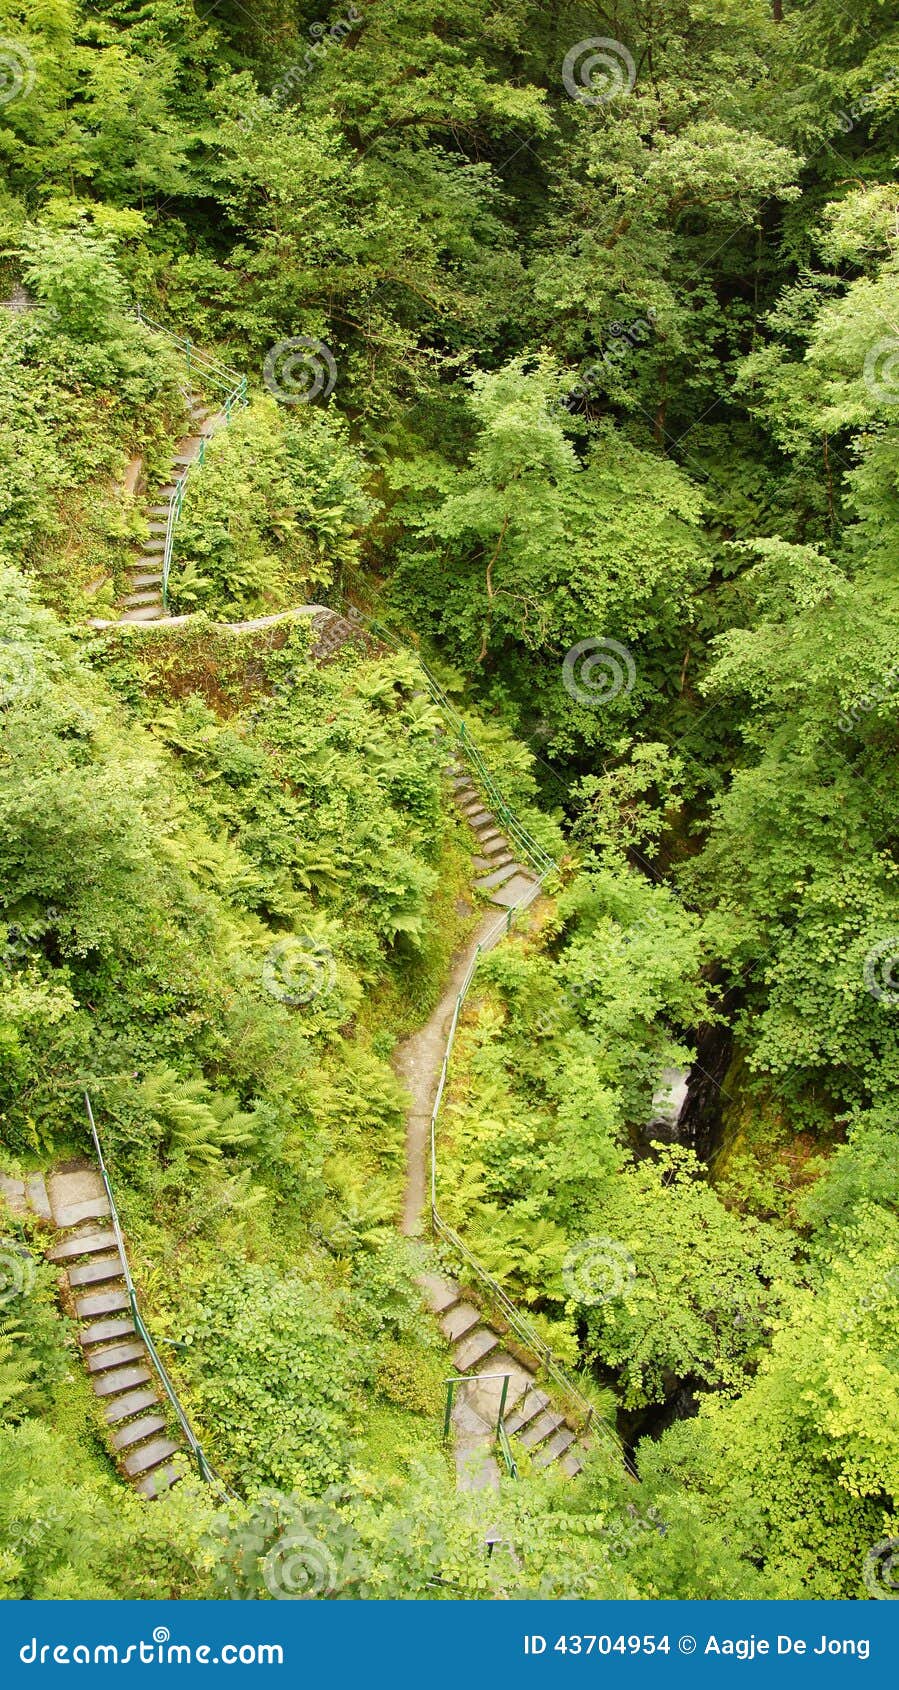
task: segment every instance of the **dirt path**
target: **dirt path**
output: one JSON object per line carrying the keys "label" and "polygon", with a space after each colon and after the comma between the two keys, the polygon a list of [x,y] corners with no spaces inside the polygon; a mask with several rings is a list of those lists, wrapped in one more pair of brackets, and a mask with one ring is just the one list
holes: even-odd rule
{"label": "dirt path", "polygon": [[441,998],[425,1025],[397,1048],[394,1057],[394,1070],[409,1092],[411,1101],[407,1119],[406,1184],[401,1229],[406,1236],[420,1232],[429,1179],[429,1126],[450,1025],[460,988],[479,944],[497,928],[497,911],[486,913],[478,927],[456,954]]}

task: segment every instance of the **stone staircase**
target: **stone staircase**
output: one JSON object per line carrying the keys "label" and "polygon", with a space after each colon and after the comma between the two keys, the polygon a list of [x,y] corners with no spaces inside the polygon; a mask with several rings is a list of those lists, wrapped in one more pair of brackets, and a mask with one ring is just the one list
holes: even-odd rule
{"label": "stone staircase", "polygon": [[501,831],[495,817],[486,807],[473,780],[458,761],[452,766],[451,775],[455,800],[476,837],[478,852],[473,859],[473,867],[480,873],[473,886],[494,904],[509,909],[531,894],[536,896],[538,881],[533,870],[517,861],[513,849]]}
{"label": "stone staircase", "polygon": [[[479,1308],[455,1280],[428,1272],[419,1277],[421,1289],[452,1351],[452,1367],[466,1382],[456,1386],[451,1422],[454,1438],[457,1483],[461,1489],[487,1489],[499,1485],[501,1470],[496,1454],[497,1427],[504,1380],[508,1379],[502,1423],[514,1450],[526,1451],[538,1470],[556,1466],[573,1479],[582,1469],[585,1446],[537,1382],[536,1373],[505,1349],[503,1339],[483,1317]],[[470,774],[458,759],[449,768],[455,801],[474,833],[477,847],[472,866],[478,874],[473,886],[497,906],[507,909],[537,896],[540,883],[534,869],[519,862],[493,814],[487,809]]]}
{"label": "stone staircase", "polygon": [[535,1373],[507,1351],[499,1334],[484,1320],[474,1301],[466,1297],[457,1281],[430,1272],[419,1276],[420,1287],[452,1350],[452,1365],[458,1375],[466,1375],[466,1382],[456,1386],[451,1422],[454,1436],[457,1482],[460,1489],[497,1488],[501,1471],[496,1452],[497,1425],[504,1379],[509,1378],[502,1422],[514,1453],[525,1450],[539,1471],[555,1465],[573,1479],[582,1469],[585,1446],[566,1422],[566,1417],[554,1407],[549,1395],[538,1386]]}
{"label": "stone staircase", "polygon": [[180,441],[172,460],[170,481],[155,492],[155,502],[149,506],[148,537],[143,544],[141,555],[128,569],[125,594],[120,602],[120,620],[126,622],[152,622],[166,617],[162,599],[163,564],[165,549],[165,540],[172,502],[176,496],[179,479],[200,457],[204,442],[212,437],[227,422],[223,412],[215,414],[199,392],[189,387],[184,393],[190,427],[188,432]]}
{"label": "stone staircase", "polygon": [[61,1288],[62,1302],[78,1323],[78,1344],[106,1426],[110,1450],[123,1476],[144,1496],[152,1499],[178,1482],[183,1473],[173,1460],[185,1447],[170,1436],[151,1359],[133,1321],[124,1267],[111,1221],[109,1202],[99,1170],[86,1160],[66,1164],[47,1176],[31,1175],[25,1182],[0,1174],[0,1193],[13,1215],[31,1215],[54,1229],[55,1238],[46,1258],[64,1272]]}

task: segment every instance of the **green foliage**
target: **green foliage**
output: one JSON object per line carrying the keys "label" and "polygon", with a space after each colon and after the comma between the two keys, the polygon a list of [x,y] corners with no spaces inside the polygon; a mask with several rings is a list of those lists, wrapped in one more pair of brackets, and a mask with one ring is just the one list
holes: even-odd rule
{"label": "green foliage", "polygon": [[225,618],[254,615],[284,605],[314,601],[335,575],[356,565],[359,551],[358,532],[374,511],[362,488],[360,460],[335,416],[305,407],[279,412],[272,402],[260,403],[236,414],[208,447],[202,470],[192,477],[177,531],[176,566],[172,579],[172,602],[179,611],[200,609]]}

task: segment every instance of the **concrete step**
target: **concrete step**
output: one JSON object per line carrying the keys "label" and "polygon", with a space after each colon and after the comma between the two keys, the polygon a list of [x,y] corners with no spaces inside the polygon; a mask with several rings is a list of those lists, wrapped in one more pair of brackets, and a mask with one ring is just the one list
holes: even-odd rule
{"label": "concrete step", "polygon": [[149,507],[149,514],[154,517],[161,517],[167,519],[170,508],[170,503],[159,504]]}
{"label": "concrete step", "polygon": [[513,874],[526,872],[519,865],[510,861],[498,867],[484,877],[476,880],[475,885],[476,889],[482,891],[490,891],[502,885],[511,878]]}
{"label": "concrete step", "polygon": [[163,614],[158,605],[135,608],[127,610],[120,616],[119,620],[124,623],[149,622],[160,620]]}
{"label": "concrete step", "polygon": [[109,1373],[93,1379],[92,1383],[95,1394],[102,1397],[128,1392],[137,1387],[149,1384],[152,1376],[146,1367],[135,1365],[114,1370]]}
{"label": "concrete step", "polygon": [[150,572],[131,573],[129,577],[129,585],[132,589],[161,588],[163,576],[159,570]]}
{"label": "concrete step", "polygon": [[477,1372],[471,1376],[473,1383],[465,1386],[466,1400],[490,1427],[494,1427],[498,1417],[503,1388],[504,1378],[508,1380],[504,1412],[504,1425],[517,1404],[534,1384],[534,1376],[509,1354],[501,1349],[496,1349],[489,1354],[484,1364],[484,1373]]}
{"label": "concrete step", "polygon": [[28,1211],[28,1207],[24,1180],[0,1173],[0,1195],[11,1213],[24,1216]]}
{"label": "concrete step", "polygon": [[420,1274],[417,1281],[432,1312],[439,1315],[459,1301],[461,1293],[460,1287],[456,1282],[433,1273]]}
{"label": "concrete step", "polygon": [[26,1177],[25,1184],[25,1193],[28,1204],[31,1209],[41,1220],[51,1222],[53,1217],[45,1181],[42,1173],[36,1173]]}
{"label": "concrete step", "polygon": [[490,1352],[497,1348],[499,1343],[498,1336],[488,1328],[482,1327],[466,1335],[456,1346],[453,1352],[454,1364],[460,1373],[472,1371]]}
{"label": "concrete step", "polygon": [[184,452],[176,454],[172,461],[174,465],[185,468],[191,466],[196,462],[198,457],[199,443],[197,443],[197,450],[192,452]]}
{"label": "concrete step", "polygon": [[152,1500],[179,1482],[181,1475],[173,1465],[165,1465],[154,1468],[141,1479],[135,1486],[136,1491]]}
{"label": "concrete step", "polygon": [[161,1465],[170,1459],[172,1455],[178,1453],[179,1446],[168,1437],[160,1437],[142,1445],[124,1458],[122,1464],[124,1471],[131,1477],[135,1477]]}
{"label": "concrete step", "polygon": [[112,1229],[92,1229],[61,1241],[48,1251],[48,1259],[53,1262],[60,1262],[117,1248],[116,1236]]}
{"label": "concrete step", "polygon": [[494,828],[490,828],[483,831],[476,831],[479,847],[486,855],[493,855],[500,850],[504,851],[508,850],[508,843],[504,835]]}
{"label": "concrete step", "polygon": [[94,1345],[132,1336],[136,1329],[131,1319],[112,1319],[93,1323],[78,1333],[78,1341],[85,1348]]}
{"label": "concrete step", "polygon": [[142,605],[155,605],[158,610],[162,610],[162,594],[156,586],[147,586],[142,593],[127,593],[121,602],[130,610],[136,610]]}
{"label": "concrete step", "polygon": [[118,1451],[132,1446],[165,1431],[166,1423],[163,1417],[157,1414],[150,1414],[126,1423],[123,1429],[113,1434],[111,1441],[114,1449]]}
{"label": "concrete step", "polygon": [[521,872],[506,882],[502,887],[495,890],[491,895],[491,901],[502,907],[509,908],[518,903],[526,894],[534,889],[537,883],[535,877],[526,872]]}
{"label": "concrete step", "polygon": [[147,557],[156,556],[163,556],[165,551],[165,540],[163,536],[149,539],[142,543],[142,555]]}
{"label": "concrete step", "polygon": [[481,1312],[469,1303],[459,1302],[441,1318],[439,1323],[444,1335],[451,1343],[456,1343],[481,1322]]}
{"label": "concrete step", "polygon": [[[176,483],[172,482],[162,487],[157,490],[157,495],[160,500],[167,500],[170,502],[177,489]],[[158,507],[150,507],[154,510]]]}
{"label": "concrete step", "polygon": [[135,1337],[129,1342],[121,1343],[105,1348],[93,1348],[85,1355],[85,1364],[89,1373],[93,1374],[111,1370],[136,1362],[146,1362],[147,1354],[143,1341]]}
{"label": "concrete step", "polygon": [[510,1437],[519,1433],[523,1427],[529,1423],[549,1406],[550,1398],[545,1392],[538,1388],[531,1391],[525,1399],[517,1405],[515,1412],[507,1418],[505,1423],[507,1432]]}
{"label": "concrete step", "polygon": [[122,1278],[124,1271],[120,1255],[117,1250],[114,1255],[98,1257],[80,1265],[68,1268],[68,1278],[71,1288],[94,1285]]}
{"label": "concrete step", "polygon": [[157,1406],[159,1400],[155,1390],[138,1389],[113,1398],[110,1402],[104,1405],[104,1412],[107,1423],[111,1425],[125,1421],[134,1415]]}
{"label": "concrete step", "polygon": [[147,527],[149,536],[160,535],[164,537],[168,530],[168,522],[165,520],[155,520],[148,523]]}
{"label": "concrete step", "polygon": [[577,1477],[583,1469],[583,1463],[574,1451],[562,1456],[558,1464],[561,1469],[570,1477]]}
{"label": "concrete step", "polygon": [[130,1302],[127,1294],[122,1288],[98,1293],[94,1293],[76,1298],[75,1309],[80,1319],[85,1320],[126,1311],[130,1311]]}
{"label": "concrete step", "polygon": [[564,1416],[549,1406],[529,1423],[520,1434],[520,1441],[526,1449],[535,1449],[564,1425]]}
{"label": "concrete step", "polygon": [[54,1219],[59,1230],[69,1230],[88,1220],[107,1219],[111,1213],[108,1201],[105,1195],[55,1206]]}
{"label": "concrete step", "polygon": [[535,1459],[535,1468],[542,1469],[550,1465],[564,1455],[575,1441],[575,1434],[567,1426],[559,1429],[543,1446]]}

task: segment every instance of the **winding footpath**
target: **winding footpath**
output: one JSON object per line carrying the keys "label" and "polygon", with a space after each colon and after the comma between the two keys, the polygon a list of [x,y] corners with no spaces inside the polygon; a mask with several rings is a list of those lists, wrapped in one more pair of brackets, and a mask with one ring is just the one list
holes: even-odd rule
{"label": "winding footpath", "polygon": [[[536,1369],[507,1347],[509,1341],[482,1315],[477,1294],[454,1279],[430,1272],[420,1276],[420,1287],[449,1345],[456,1382],[450,1419],[459,1489],[497,1488],[502,1471],[496,1455],[500,1415],[513,1462],[524,1450],[538,1468],[557,1466],[571,1478],[581,1470],[583,1446],[547,1393],[538,1386]],[[490,913],[454,958],[444,993],[425,1025],[397,1049],[393,1064],[411,1099],[407,1117],[407,1168],[401,1230],[409,1237],[421,1232],[425,1212],[429,1165],[430,1125],[455,1007],[477,956],[504,936],[505,926]],[[455,798],[475,837],[474,888],[499,908],[509,909],[538,894],[540,884],[531,870],[517,861],[493,814],[486,809],[470,776],[457,765],[452,774]]]}

